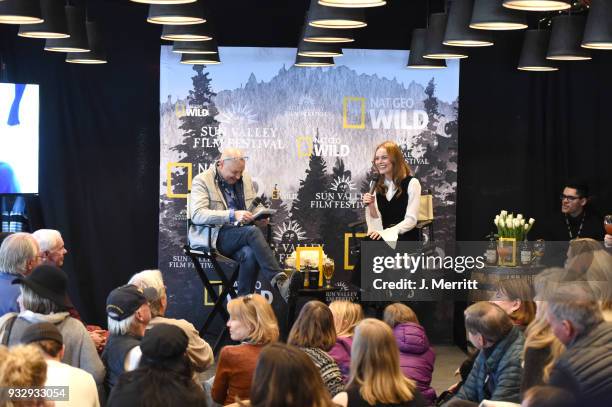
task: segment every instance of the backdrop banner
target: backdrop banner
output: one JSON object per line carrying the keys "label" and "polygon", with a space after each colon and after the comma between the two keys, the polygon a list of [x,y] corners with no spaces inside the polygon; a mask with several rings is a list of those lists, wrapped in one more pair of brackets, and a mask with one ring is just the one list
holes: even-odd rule
{"label": "backdrop banner", "polygon": [[[441,70],[412,70],[405,67],[408,56],[406,51],[344,49],[344,56],[336,58],[336,65],[328,68],[303,68],[293,66],[295,48],[219,48],[222,64],[206,66],[180,64],[180,55],[163,45],[161,52],[160,95],[160,166],[159,267],[163,272],[169,294],[169,314],[182,316],[199,326],[212,305],[189,259],[181,252],[186,240],[186,200],[192,178],[212,165],[225,147],[238,147],[247,155],[246,170],[253,178],[258,196],[270,207],[278,211],[272,221],[272,244],[281,264],[298,247],[319,247],[335,261],[334,284],[343,290],[333,294],[338,298],[354,298],[356,293],[349,284],[355,260],[349,254],[349,223],[365,219],[361,198],[373,180],[372,163],[376,145],[390,139],[399,145],[423,189],[433,194],[435,241],[455,241],[455,221],[457,170],[459,63],[448,60],[448,68]],[[282,301],[267,281],[260,280],[255,288],[280,310]]]}

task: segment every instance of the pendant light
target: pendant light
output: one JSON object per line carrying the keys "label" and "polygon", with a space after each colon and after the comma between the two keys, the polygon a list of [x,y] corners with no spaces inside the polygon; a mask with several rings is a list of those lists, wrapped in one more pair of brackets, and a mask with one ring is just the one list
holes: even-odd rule
{"label": "pendant light", "polygon": [[525,31],[525,35],[519,62],[518,69],[525,71],[537,71],[541,72],[548,71],[557,71],[558,69],[551,61],[546,59],[547,52],[550,36],[550,31],[542,29],[531,29]]}
{"label": "pendant light", "polygon": [[591,0],[591,5],[589,12],[583,37],[581,46],[585,48],[597,49],[612,50],[612,2],[608,0]]}
{"label": "pendant light", "polygon": [[298,50],[298,55],[304,56],[319,57],[334,57],[343,55],[341,49],[338,45],[329,43],[318,43],[306,42],[302,41],[299,45]]}
{"label": "pendant light", "polygon": [[179,25],[201,24],[205,22],[204,11],[201,2],[193,2],[195,3],[175,4],[152,4],[149,8],[148,22],[156,24]]}
{"label": "pendant light", "polygon": [[437,69],[446,68],[446,61],[442,59],[429,59],[423,58],[423,53],[425,49],[425,44],[427,33],[427,29],[423,28],[418,28],[413,30],[411,44],[407,66],[407,68],[416,69]]}
{"label": "pendant light", "polygon": [[43,19],[41,14],[40,3],[38,0],[2,0],[0,3],[0,23],[9,24],[39,24],[43,22]]}
{"label": "pendant light", "polygon": [[580,15],[560,15],[552,18],[552,31],[547,55],[547,59],[569,61],[588,60],[592,59],[589,50],[581,47],[582,37],[585,28],[586,18]]}
{"label": "pendant light", "polygon": [[341,29],[334,29],[314,27],[310,25],[306,24],[303,36],[303,40],[307,42],[332,43],[342,43],[353,42],[354,40],[351,30]]}
{"label": "pendant light", "polygon": [[104,64],[108,62],[107,59],[105,49],[100,32],[98,24],[93,21],[87,21],[86,24],[87,34],[90,52],[71,52],[67,54],[66,62],[70,63],[89,64]]}
{"label": "pendant light", "polygon": [[164,25],[162,32],[161,39],[171,41],[210,41],[213,37],[213,33],[208,23],[204,24],[180,25]]}
{"label": "pendant light", "polygon": [[85,15],[83,9],[74,6],[66,5],[65,10],[68,28],[69,38],[62,38],[56,39],[52,38],[46,40],[44,49],[47,51],[62,52],[90,52],[85,22]]}
{"label": "pendant light", "polygon": [[362,9],[347,8],[329,7],[322,6],[317,3],[317,0],[312,0],[308,14],[308,24],[314,27],[340,29],[359,28],[367,26],[365,19],[365,15]]}
{"label": "pendant light", "polygon": [[216,41],[175,41],[173,45],[172,52],[178,53],[197,54],[218,54],[218,49]]}
{"label": "pendant light", "polygon": [[196,2],[198,0],[129,0],[132,2],[146,4],[167,4],[165,5],[174,4],[183,4]]}
{"label": "pendant light", "polygon": [[446,30],[447,13],[432,13],[429,18],[429,26],[427,29],[425,50],[423,54],[423,58],[434,59],[454,59],[467,58],[467,54],[460,52],[458,48],[448,46],[443,44],[443,41]]}
{"label": "pendant light", "polygon": [[511,9],[529,11],[555,11],[569,9],[571,5],[569,0],[503,0],[503,7]]}
{"label": "pendant light", "polygon": [[501,0],[475,0],[472,14],[472,18],[469,26],[470,28],[486,30],[511,30],[524,29],[528,27],[525,16],[520,12],[502,7]]}
{"label": "pendant light", "polygon": [[334,66],[334,59],[330,57],[309,57],[305,56],[297,55],[294,65],[298,67],[325,67]]}
{"label": "pendant light", "polygon": [[450,5],[445,33],[444,37],[443,44],[450,46],[477,47],[490,46],[494,44],[486,30],[476,30],[469,27],[474,3],[474,0],[453,0]]}
{"label": "pendant light", "polygon": [[350,8],[364,8],[384,6],[387,2],[384,0],[318,0],[318,3],[323,6],[333,7]]}
{"label": "pendant light", "polygon": [[181,63],[186,64],[198,64],[207,65],[220,64],[219,54],[202,55],[196,54],[189,54],[183,53],[181,56]]}
{"label": "pendant light", "polygon": [[18,35],[22,37],[35,38],[67,38],[69,36],[63,0],[40,0],[41,14],[44,22],[39,24],[31,24],[21,25],[19,29]]}

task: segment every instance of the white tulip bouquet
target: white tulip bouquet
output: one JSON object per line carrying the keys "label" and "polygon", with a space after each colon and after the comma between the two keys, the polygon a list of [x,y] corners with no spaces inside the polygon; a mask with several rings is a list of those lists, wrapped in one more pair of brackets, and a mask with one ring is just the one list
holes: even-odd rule
{"label": "white tulip bouquet", "polygon": [[530,218],[527,222],[522,214],[514,215],[513,213],[509,213],[503,209],[498,216],[497,214],[493,222],[497,228],[497,235],[501,238],[513,238],[519,241],[526,240],[529,232],[532,228],[535,222],[535,218]]}

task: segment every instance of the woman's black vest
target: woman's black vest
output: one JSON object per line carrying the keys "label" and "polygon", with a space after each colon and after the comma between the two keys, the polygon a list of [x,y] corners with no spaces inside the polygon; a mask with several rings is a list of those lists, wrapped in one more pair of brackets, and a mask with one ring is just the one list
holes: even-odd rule
{"label": "woman's black vest", "polygon": [[[413,177],[408,175],[401,183],[401,196],[398,189],[392,199],[389,202],[384,194],[376,194],[377,203],[378,209],[381,214],[383,226],[385,229],[396,225],[405,219],[406,212],[409,198],[408,189],[409,182]],[[398,236],[398,241],[419,241],[419,235],[418,230],[416,227],[411,230]]]}

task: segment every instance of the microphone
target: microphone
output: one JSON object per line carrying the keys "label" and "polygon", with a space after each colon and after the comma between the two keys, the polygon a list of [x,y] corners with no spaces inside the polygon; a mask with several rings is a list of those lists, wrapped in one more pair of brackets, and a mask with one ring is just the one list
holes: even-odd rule
{"label": "microphone", "polygon": [[[369,193],[372,194],[373,194],[378,180],[378,174],[375,174],[374,178],[370,181],[369,186]],[[368,206],[369,206],[369,204],[365,205]]]}

